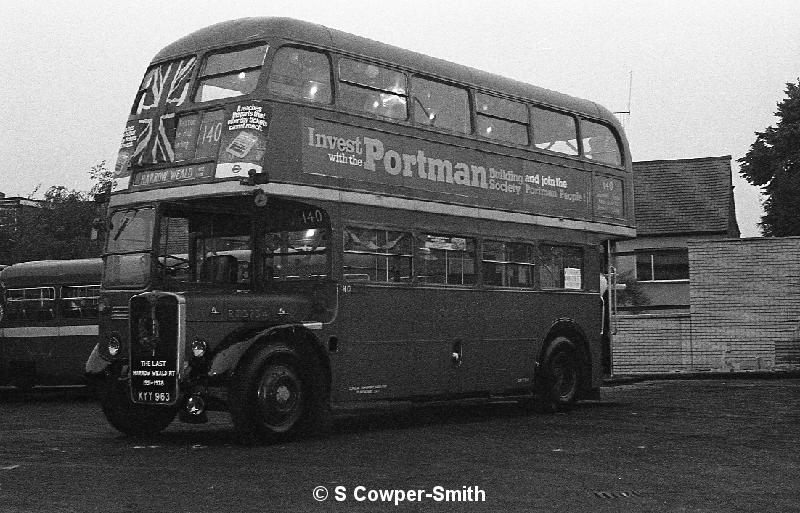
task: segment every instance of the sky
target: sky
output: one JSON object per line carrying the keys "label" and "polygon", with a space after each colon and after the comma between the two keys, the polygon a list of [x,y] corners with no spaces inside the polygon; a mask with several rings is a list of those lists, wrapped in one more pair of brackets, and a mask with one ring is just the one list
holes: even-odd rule
{"label": "sky", "polygon": [[[777,122],[775,105],[785,97],[786,84],[800,78],[800,1],[783,1],[572,1],[406,0],[402,2],[271,0],[183,1],[0,1],[0,68],[5,72],[0,84],[0,191],[7,195],[39,198],[52,184],[88,191],[90,168],[105,159],[112,168],[134,94],[152,57],[165,45],[195,30],[225,20],[254,16],[286,16],[316,23],[597,102],[620,114],[635,161],[731,156],[738,223],[744,236],[759,236],[761,193],[739,176],[737,160],[745,155],[758,132]],[[675,183],[678,188],[694,187],[692,183]]]}

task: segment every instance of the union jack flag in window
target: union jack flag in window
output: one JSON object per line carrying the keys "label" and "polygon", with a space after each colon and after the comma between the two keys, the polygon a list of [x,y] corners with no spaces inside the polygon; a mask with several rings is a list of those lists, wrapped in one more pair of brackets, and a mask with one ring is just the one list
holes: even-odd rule
{"label": "union jack flag in window", "polygon": [[190,79],[193,73],[196,57],[182,59],[151,68],[143,79],[134,107],[138,120],[136,132],[136,145],[130,162],[137,166],[169,162],[173,162],[175,157],[173,146],[177,123],[175,109],[183,104],[188,96]]}

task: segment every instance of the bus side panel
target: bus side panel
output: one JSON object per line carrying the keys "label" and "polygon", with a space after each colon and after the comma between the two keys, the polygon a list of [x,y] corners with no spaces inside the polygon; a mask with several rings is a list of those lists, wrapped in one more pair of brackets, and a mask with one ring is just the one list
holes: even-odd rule
{"label": "bus side panel", "polygon": [[346,284],[340,294],[337,322],[331,328],[339,340],[337,352],[331,354],[332,376],[332,401],[338,402],[405,397],[412,395],[439,395],[448,391],[450,378],[443,371],[449,364],[451,344],[447,326],[440,317],[437,306],[426,300],[422,290],[405,287],[374,286],[361,283]]}
{"label": "bus side panel", "polygon": [[[339,351],[332,356],[334,402],[435,395],[467,394],[474,395],[521,391],[532,386],[536,359],[551,328],[560,319],[568,319],[583,327],[599,325],[599,299],[592,293],[545,292],[418,287],[413,289],[352,284],[351,292],[341,295],[339,320],[332,329],[339,340]],[[597,346],[596,340],[589,340],[591,347]]]}
{"label": "bus side panel", "polygon": [[32,383],[43,385],[75,385],[84,383],[84,368],[86,360],[97,341],[97,324],[71,325],[58,326],[53,323],[47,323],[53,325],[41,326],[19,326],[0,329],[0,384],[18,384],[33,379]]}

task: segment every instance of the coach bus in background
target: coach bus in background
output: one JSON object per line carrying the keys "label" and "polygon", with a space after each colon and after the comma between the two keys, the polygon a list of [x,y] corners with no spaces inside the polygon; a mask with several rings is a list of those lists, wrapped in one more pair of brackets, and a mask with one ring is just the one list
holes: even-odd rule
{"label": "coach bus in background", "polygon": [[218,24],[190,34],[159,51],[145,72],[124,131],[111,193],[100,305],[100,339],[85,368],[97,386],[103,412],[112,426],[127,434],[157,433],[173,421],[204,422],[207,410],[229,410],[235,431],[247,439],[281,441],[323,426],[332,411],[370,403],[477,398],[514,398],[530,408],[566,410],[578,399],[598,396],[601,379],[601,313],[599,287],[604,242],[635,236],[630,153],[621,125],[608,110],[594,103],[308,23],[288,19],[248,18]]}
{"label": "coach bus in background", "polygon": [[11,265],[0,271],[0,384],[28,389],[36,385],[80,385],[85,383],[84,364],[97,342],[98,328],[98,307],[102,266],[102,259],[32,261]]}

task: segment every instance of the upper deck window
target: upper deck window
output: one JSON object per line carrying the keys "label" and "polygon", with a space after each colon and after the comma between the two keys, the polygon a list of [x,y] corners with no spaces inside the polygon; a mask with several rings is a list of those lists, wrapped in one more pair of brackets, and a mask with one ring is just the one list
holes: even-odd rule
{"label": "upper deck window", "polygon": [[538,148],[570,155],[579,155],[575,118],[569,115],[541,108],[531,107],[531,119],[534,145]]}
{"label": "upper deck window", "polygon": [[610,128],[601,124],[585,120],[581,120],[581,135],[583,146],[584,156],[589,159],[618,166],[621,165],[621,150],[617,139]]}
{"label": "upper deck window", "polygon": [[207,56],[201,73],[199,85],[194,98],[194,102],[205,102],[248,94],[254,90],[257,84],[267,49],[266,45],[215,53]]}
{"label": "upper deck window", "polygon": [[350,109],[393,119],[407,119],[407,83],[406,76],[402,73],[372,64],[343,58],[339,60],[339,102],[344,106]]}
{"label": "upper deck window", "polygon": [[467,90],[414,76],[411,87],[412,99],[414,106],[414,121],[419,124],[450,130],[461,133],[470,133],[469,104]]}
{"label": "upper deck window", "polygon": [[274,58],[267,86],[268,92],[284,97],[314,102],[330,103],[332,98],[331,77],[330,63],[326,55],[320,52],[310,51],[292,47],[284,47],[279,49]]}
{"label": "upper deck window", "polygon": [[527,128],[528,116],[527,110],[524,104],[476,92],[475,99],[476,119],[478,134],[488,138],[520,145],[528,145],[528,132]]}
{"label": "upper deck window", "polygon": [[161,106],[179,107],[184,103],[188,95],[190,79],[194,71],[196,61],[196,57],[192,56],[182,59],[168,62],[151,67],[145,75],[137,92],[132,110],[133,114],[140,115],[145,111],[152,109],[157,109]]}

